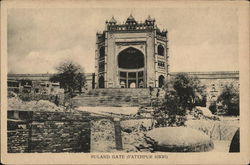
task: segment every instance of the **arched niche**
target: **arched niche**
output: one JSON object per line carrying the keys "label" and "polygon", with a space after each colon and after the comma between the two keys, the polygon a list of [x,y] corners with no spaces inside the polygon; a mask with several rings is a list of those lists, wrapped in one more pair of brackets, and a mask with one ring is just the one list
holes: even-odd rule
{"label": "arched niche", "polygon": [[100,88],[104,88],[104,77],[102,76],[100,76],[98,80],[99,89]]}
{"label": "arched niche", "polygon": [[158,55],[163,56],[166,54],[164,53],[165,51],[164,47],[160,44],[161,45],[158,45],[157,49]]}
{"label": "arched niche", "polygon": [[103,45],[99,50],[99,56],[100,58],[104,58],[105,54],[105,47]]}
{"label": "arched niche", "polygon": [[165,77],[162,75],[160,75],[158,79],[158,87],[160,88],[164,86],[165,82]]}

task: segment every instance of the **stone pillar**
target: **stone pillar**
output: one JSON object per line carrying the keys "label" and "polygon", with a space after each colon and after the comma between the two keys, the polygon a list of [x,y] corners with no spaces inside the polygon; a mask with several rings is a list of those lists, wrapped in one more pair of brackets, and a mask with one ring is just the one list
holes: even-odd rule
{"label": "stone pillar", "polygon": [[123,148],[122,140],[121,129],[120,119],[118,118],[114,118],[114,122],[115,134],[115,139],[116,149],[118,150],[122,150]]}

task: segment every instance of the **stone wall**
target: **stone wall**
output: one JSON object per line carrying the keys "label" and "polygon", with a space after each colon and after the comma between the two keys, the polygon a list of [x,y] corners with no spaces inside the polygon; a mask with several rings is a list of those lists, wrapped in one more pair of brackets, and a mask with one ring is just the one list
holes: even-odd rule
{"label": "stone wall", "polygon": [[201,84],[205,85],[206,86],[207,98],[208,103],[217,100],[218,97],[222,92],[225,86],[228,85],[232,84],[234,87],[234,88],[239,90],[239,79],[200,79]]}
{"label": "stone wall", "polygon": [[28,151],[28,143],[29,135],[29,131],[30,130],[26,129],[19,130],[21,129],[13,131],[8,131],[8,152],[11,153],[24,153]]}
{"label": "stone wall", "polygon": [[[206,84],[207,85],[211,87],[212,84],[216,84],[220,85],[222,80],[222,82],[231,81],[237,81],[235,82],[239,83],[239,71],[224,71],[222,72],[171,72],[170,75],[170,79],[174,77],[176,74],[181,73],[186,73],[190,76],[192,77],[196,77]],[[45,82],[49,81],[49,77],[53,75],[49,74],[8,74],[8,81],[17,81],[23,79],[27,79],[33,81],[33,82],[38,81],[45,81]],[[98,78],[97,80],[93,79],[93,73],[85,73],[86,81],[87,88],[90,90],[92,86],[93,83],[97,85]],[[96,77],[97,79],[97,75],[95,75]]]}
{"label": "stone wall", "polygon": [[8,152],[11,153],[34,152],[44,153],[45,152],[90,152],[90,124],[88,117],[89,113],[77,112],[50,112],[34,111],[30,119],[27,118],[26,123],[27,127],[23,129],[19,129],[8,131]]}
{"label": "stone wall", "polygon": [[[223,72],[184,72],[188,74],[188,76],[199,79],[201,83],[201,85],[205,85],[206,89],[207,97],[207,107],[214,101],[216,101],[218,97],[222,92],[224,87],[231,84],[235,87],[234,88],[239,90],[239,72],[237,71],[227,71]],[[172,72],[170,75],[170,80],[175,78],[174,77],[179,73],[185,73],[183,72]]]}

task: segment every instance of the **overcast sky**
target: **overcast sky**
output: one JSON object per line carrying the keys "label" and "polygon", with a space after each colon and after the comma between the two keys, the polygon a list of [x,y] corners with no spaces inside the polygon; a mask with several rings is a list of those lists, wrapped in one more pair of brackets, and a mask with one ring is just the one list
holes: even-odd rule
{"label": "overcast sky", "polygon": [[72,59],[84,67],[85,72],[89,73],[94,71],[95,46],[96,32],[104,30],[105,21],[113,16],[119,22],[124,22],[131,12],[137,21],[144,21],[149,15],[156,19],[157,26],[162,29],[168,29],[170,65],[170,72],[187,71],[226,71],[239,70],[238,61],[238,17],[236,8],[214,8],[187,8],[141,9],[85,9],[8,9],[8,72],[15,73],[50,73],[55,72],[55,67],[62,61],[68,59]]}

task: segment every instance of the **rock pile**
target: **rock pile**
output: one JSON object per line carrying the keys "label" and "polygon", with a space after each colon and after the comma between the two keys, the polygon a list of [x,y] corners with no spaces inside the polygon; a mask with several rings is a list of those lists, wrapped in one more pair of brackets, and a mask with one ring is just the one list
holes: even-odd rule
{"label": "rock pile", "polygon": [[151,152],[153,151],[153,147],[150,143],[149,144],[145,138],[145,135],[148,130],[152,128],[151,127],[152,121],[148,119],[140,119],[138,120],[126,120],[121,122],[122,132],[124,148],[125,153],[126,152]]}
{"label": "rock pile", "polygon": [[44,111],[48,111],[46,110],[53,111],[63,111],[65,110],[61,107],[56,106],[55,104],[46,100],[39,100],[38,103],[37,101],[35,105],[34,103],[33,110]]}
{"label": "rock pile", "polygon": [[51,102],[46,100],[32,101],[23,101],[17,97],[10,97],[12,98],[8,98],[8,110],[23,110],[40,111],[58,111],[60,112],[65,111],[63,107],[56,106],[55,104]]}
{"label": "rock pile", "polygon": [[208,108],[204,107],[197,106],[190,112],[190,116],[191,114],[193,118],[198,119],[204,119],[215,120],[219,120],[221,119],[217,116],[212,114],[210,110]]}
{"label": "rock pile", "polygon": [[115,144],[115,140],[114,125],[112,121],[107,119],[103,119],[101,120],[91,121],[91,152],[112,152],[116,151]]}
{"label": "rock pile", "polygon": [[141,132],[132,132],[130,133],[124,132],[122,133],[123,139],[123,148],[125,152],[152,152],[153,150],[153,146],[145,140],[145,133]]}
{"label": "rock pile", "polygon": [[[147,131],[150,125],[150,121],[144,120],[124,120],[126,121],[121,121],[122,135],[123,148],[122,152],[152,152],[153,148],[153,146],[146,141],[145,138],[145,134]],[[111,120],[105,119],[101,119],[103,120],[92,121],[91,128],[91,152],[116,152],[115,139],[114,124]]]}

